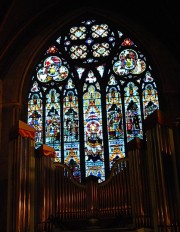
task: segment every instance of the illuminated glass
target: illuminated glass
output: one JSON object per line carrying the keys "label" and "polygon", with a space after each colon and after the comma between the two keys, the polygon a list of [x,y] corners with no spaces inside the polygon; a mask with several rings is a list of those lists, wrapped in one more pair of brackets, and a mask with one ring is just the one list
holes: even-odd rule
{"label": "illuminated glass", "polygon": [[107,119],[108,135],[109,155],[110,163],[110,167],[112,166],[117,159],[125,157],[125,153],[124,134],[123,122],[122,103],[120,89],[115,80],[114,76],[112,75],[109,82],[108,81],[109,86],[107,88],[106,102],[107,106]]}
{"label": "illuminated glass", "polygon": [[102,20],[88,19],[65,28],[64,33],[59,32],[55,40],[49,41],[51,45],[47,45],[47,49],[42,54],[41,58],[36,66],[32,75],[28,96],[28,124],[36,129],[35,148],[37,148],[44,143],[54,148],[56,152],[57,157],[53,162],[62,162],[69,166],[75,179],[79,181],[90,175],[98,176],[100,182],[104,181],[116,160],[126,156],[126,147],[127,143],[136,137],[144,139],[143,128],[143,124],[146,117],[159,107],[158,92],[155,79],[155,75],[149,63],[148,59],[137,45],[135,41],[130,35],[125,35],[115,24],[111,29],[111,24]]}
{"label": "illuminated glass", "polygon": [[49,146],[53,147],[55,149],[57,157],[61,159],[61,155],[60,138],[61,138],[60,131],[61,127],[60,116],[60,103],[59,98],[60,94],[54,89],[50,89],[49,93],[47,94],[46,95],[45,115],[45,139],[46,137],[45,143]]}
{"label": "illuminated glass", "polygon": [[64,163],[68,165],[72,171],[73,174],[76,179],[80,179],[80,158],[79,131],[79,115],[78,98],[76,95],[76,91],[75,86],[73,83],[72,79],[69,79],[65,88],[63,102],[63,130],[64,138],[63,136],[64,152]]}
{"label": "illuminated glass", "polygon": [[83,100],[84,123],[84,127],[85,153],[86,176],[93,175],[100,177],[102,181],[103,180],[105,179],[104,158],[103,146],[103,142],[102,133],[103,135],[102,123],[101,96],[100,92],[96,90],[96,88],[92,85],[90,85],[87,90],[88,91],[84,93]]}
{"label": "illuminated glass", "polygon": [[36,129],[35,142],[35,146],[36,148],[43,144],[43,116],[42,99],[40,98],[40,94],[34,94],[30,93],[30,99],[28,103],[28,124]]}

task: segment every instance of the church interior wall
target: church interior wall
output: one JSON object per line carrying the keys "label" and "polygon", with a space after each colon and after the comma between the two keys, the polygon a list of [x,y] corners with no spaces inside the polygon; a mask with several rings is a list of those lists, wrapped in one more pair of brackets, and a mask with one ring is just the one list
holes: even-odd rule
{"label": "church interior wall", "polygon": [[[4,199],[7,194],[8,181],[8,160],[11,155],[9,152],[9,137],[11,129],[18,119],[26,121],[27,95],[29,81],[31,77],[33,69],[42,54],[43,49],[45,49],[51,36],[58,31],[62,31],[66,24],[71,23],[76,19],[95,12],[100,17],[102,16],[118,26],[126,29],[130,37],[132,33],[134,38],[145,51],[151,62],[155,75],[155,80],[157,77],[157,82],[159,94],[160,108],[171,118],[175,125],[176,118],[180,117],[180,109],[179,105],[180,93],[180,83],[179,78],[180,74],[179,63],[174,54],[165,44],[144,26],[136,24],[133,20],[122,16],[106,10],[105,11],[94,8],[81,8],[77,10],[67,11],[62,14],[57,14],[52,17],[52,10],[56,8],[56,4],[49,9],[44,9],[33,16],[33,12],[32,8],[28,9],[27,4],[22,15],[20,17],[21,9],[17,9],[17,6],[13,5],[6,20],[7,26],[9,25],[9,29],[5,30],[3,35],[2,44],[5,44],[1,67],[3,76],[0,82],[0,128],[1,132],[0,137],[0,181],[1,183],[0,198]],[[7,207],[2,206],[3,210],[0,215],[2,221],[6,213]],[[18,13],[10,17],[14,8]],[[176,149],[179,151],[178,139],[176,142]],[[24,20],[30,16],[30,18],[26,23]],[[7,201],[3,199],[3,204]],[[179,164],[179,157],[177,159]]]}

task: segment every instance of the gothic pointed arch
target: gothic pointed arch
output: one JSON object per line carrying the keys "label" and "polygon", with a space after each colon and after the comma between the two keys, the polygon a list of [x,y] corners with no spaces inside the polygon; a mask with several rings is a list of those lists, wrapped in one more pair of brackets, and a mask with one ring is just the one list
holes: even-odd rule
{"label": "gothic pointed arch", "polygon": [[148,58],[131,35],[127,34],[124,29],[111,23],[103,18],[89,17],[82,20],[77,20],[64,28],[61,32],[57,32],[49,42],[40,59],[32,73],[28,99],[28,124],[36,129],[36,136],[35,147],[37,148],[44,143],[54,148],[56,152],[57,157],[53,162],[62,162],[70,167],[75,178],[79,181],[86,176],[93,175],[99,177],[99,182],[104,181],[109,171],[116,160],[126,156],[126,144],[135,137],[144,138],[143,127],[143,123],[146,117],[159,107],[158,92],[156,84],[155,75]]}

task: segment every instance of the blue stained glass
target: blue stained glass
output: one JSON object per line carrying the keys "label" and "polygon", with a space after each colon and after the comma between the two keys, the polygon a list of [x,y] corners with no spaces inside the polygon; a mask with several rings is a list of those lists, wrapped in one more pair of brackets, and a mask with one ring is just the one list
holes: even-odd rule
{"label": "blue stained glass", "polygon": [[91,38],[88,38],[86,41],[86,43],[90,45],[93,41]]}

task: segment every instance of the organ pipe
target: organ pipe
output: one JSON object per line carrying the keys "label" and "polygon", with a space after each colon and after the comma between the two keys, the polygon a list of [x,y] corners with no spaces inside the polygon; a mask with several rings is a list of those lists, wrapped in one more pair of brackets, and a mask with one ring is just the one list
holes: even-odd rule
{"label": "organ pipe", "polygon": [[147,151],[148,167],[150,174],[150,187],[152,200],[154,227],[156,231],[167,231],[165,230],[177,231],[179,230],[180,220],[180,206],[179,195],[180,197],[179,186],[177,180],[176,164],[175,158],[173,138],[172,127],[172,122],[161,110],[157,110],[145,119],[145,129],[147,140]]}

